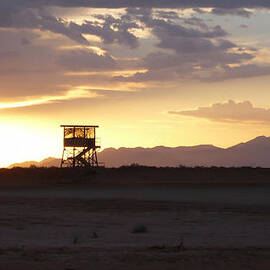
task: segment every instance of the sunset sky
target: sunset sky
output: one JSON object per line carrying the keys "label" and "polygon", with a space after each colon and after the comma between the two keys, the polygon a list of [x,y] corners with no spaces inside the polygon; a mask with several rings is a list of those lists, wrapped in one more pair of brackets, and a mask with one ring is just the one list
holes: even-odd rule
{"label": "sunset sky", "polygon": [[0,120],[1,142],[0,167],[27,160],[39,160],[51,156],[60,157],[62,153],[62,131],[59,124],[88,124],[99,125],[98,133],[102,148],[113,147],[151,147],[159,145],[174,146],[208,144],[225,147],[262,135],[270,136],[270,38],[269,30],[270,12],[270,1],[257,0],[75,0],[0,0]]}

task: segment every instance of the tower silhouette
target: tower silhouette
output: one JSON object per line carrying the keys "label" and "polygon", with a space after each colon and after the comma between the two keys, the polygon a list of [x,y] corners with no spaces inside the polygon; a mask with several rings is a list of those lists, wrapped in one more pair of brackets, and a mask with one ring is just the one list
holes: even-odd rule
{"label": "tower silhouette", "polygon": [[99,126],[69,125],[61,125],[64,129],[64,145],[62,159],[61,163],[61,167],[98,167],[97,150],[101,147],[97,143],[96,133],[96,129]]}

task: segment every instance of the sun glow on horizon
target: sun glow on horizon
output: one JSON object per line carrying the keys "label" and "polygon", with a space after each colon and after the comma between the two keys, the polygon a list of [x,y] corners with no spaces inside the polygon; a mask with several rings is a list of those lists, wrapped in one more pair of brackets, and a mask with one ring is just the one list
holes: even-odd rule
{"label": "sun glow on horizon", "polygon": [[59,150],[57,144],[61,143],[60,133],[58,137],[54,138],[54,134],[52,134],[50,130],[46,131],[46,129],[41,127],[41,124],[37,127],[26,124],[18,124],[14,125],[12,124],[2,123],[0,128],[1,140],[1,151],[2,155],[0,155],[0,167],[6,167],[14,163],[28,161],[40,161],[45,158],[51,156],[59,156]]}
{"label": "sun glow on horizon", "polygon": [[[212,144],[218,147],[226,148],[252,139],[259,135],[268,134],[266,129],[261,130],[260,134],[250,132],[249,128],[245,125],[236,129],[227,141],[222,140],[222,134],[227,131],[226,124],[218,124],[219,128],[214,124],[204,120],[181,121],[178,123],[174,121],[165,122],[159,121],[150,121],[142,122],[140,127],[129,124],[116,125],[103,122],[87,122],[78,123],[71,119],[59,123],[57,118],[54,123],[47,120],[27,122],[22,121],[20,124],[14,123],[2,123],[0,128],[1,140],[1,146],[0,167],[7,167],[12,164],[29,161],[40,161],[49,157],[61,158],[63,147],[63,131],[60,127],[60,124],[97,124],[101,127],[97,129],[97,137],[101,147],[100,151],[110,147],[118,149],[122,147],[129,148],[143,147],[148,148],[159,146],[175,147],[182,146],[191,146],[205,144]],[[248,131],[246,135],[243,139],[239,139],[243,128]],[[200,139],[195,135],[200,131]]]}

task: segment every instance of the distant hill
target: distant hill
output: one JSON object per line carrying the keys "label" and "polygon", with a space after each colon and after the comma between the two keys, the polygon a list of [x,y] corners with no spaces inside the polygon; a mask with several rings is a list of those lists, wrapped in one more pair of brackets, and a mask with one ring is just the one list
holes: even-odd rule
{"label": "distant hill", "polygon": [[28,161],[20,163],[15,163],[9,166],[8,168],[19,167],[28,167],[32,166],[43,167],[58,167],[60,166],[60,162],[61,160],[56,158],[50,157],[39,162],[35,161]]}
{"label": "distant hill", "polygon": [[[270,167],[270,137],[260,136],[250,141],[233,146],[225,149],[216,147],[212,145],[203,145],[188,147],[169,147],[159,146],[152,148],[144,148],[140,147],[134,148],[121,148],[117,149],[113,148],[108,148],[99,153],[99,160],[105,163],[106,167],[118,167],[124,165],[129,165],[135,163],[142,165],[155,166],[161,166],[159,167],[169,166],[173,167],[182,165],[185,166],[210,166],[239,167],[243,166],[260,167]],[[25,162],[11,165],[10,167],[18,166],[27,167],[31,165],[48,167],[53,166],[59,166],[61,160],[53,158],[49,158],[39,162]]]}

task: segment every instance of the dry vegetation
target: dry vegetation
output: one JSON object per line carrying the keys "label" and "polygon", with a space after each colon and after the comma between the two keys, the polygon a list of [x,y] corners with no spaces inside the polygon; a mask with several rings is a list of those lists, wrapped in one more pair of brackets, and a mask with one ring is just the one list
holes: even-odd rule
{"label": "dry vegetation", "polygon": [[270,169],[266,168],[260,168],[242,167],[236,168],[214,167],[185,167],[181,166],[176,168],[170,167],[150,167],[133,164],[129,166],[124,166],[117,168],[106,168],[102,167],[94,169],[76,168],[77,169],[52,167],[48,168],[37,167],[23,168],[17,167],[10,169],[0,169],[0,187],[41,186],[71,184],[75,183],[99,185],[104,184],[122,184],[126,185],[141,184],[163,184],[167,185],[174,184],[258,184],[266,184],[270,183]]}
{"label": "dry vegetation", "polygon": [[88,182],[92,180],[96,175],[96,171],[91,169],[77,168],[78,169],[53,167],[47,168],[37,167],[31,166],[33,167],[27,168],[15,167],[11,169],[5,169],[7,168],[0,169],[0,187],[20,187],[43,186],[53,185],[70,184],[76,182]]}

